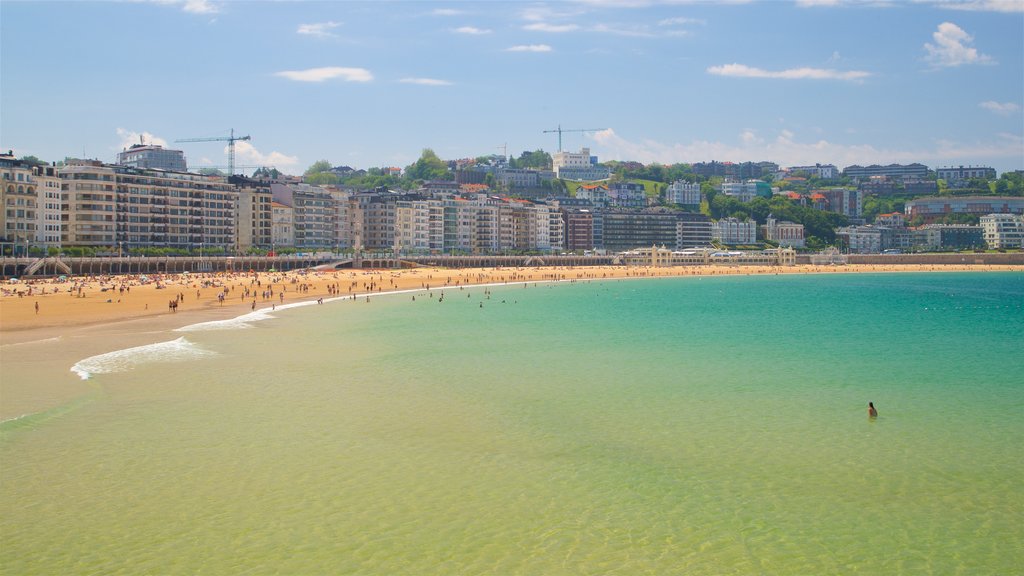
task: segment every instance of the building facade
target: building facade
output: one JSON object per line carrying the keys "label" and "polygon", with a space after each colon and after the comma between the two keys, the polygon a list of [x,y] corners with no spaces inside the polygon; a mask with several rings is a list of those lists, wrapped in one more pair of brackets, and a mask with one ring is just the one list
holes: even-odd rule
{"label": "building facade", "polygon": [[959,197],[931,197],[919,198],[906,202],[904,211],[908,219],[912,220],[919,217],[926,223],[932,223],[949,214],[969,214],[979,216],[996,213],[1024,214],[1024,198],[1018,197],[974,196],[963,196]]}
{"label": "building facade", "polygon": [[730,217],[721,219],[715,222],[712,227],[712,235],[713,239],[728,245],[748,245],[756,243],[756,234],[757,226],[755,221],[751,220],[741,220]]}
{"label": "building facade", "polygon": [[1000,213],[984,215],[979,219],[985,241],[990,249],[1024,248],[1024,215]]}
{"label": "building facade", "polygon": [[977,178],[988,180],[994,180],[996,177],[996,169],[989,167],[960,166],[956,167],[942,167],[936,168],[936,175],[938,179],[944,180],[951,186],[956,187],[964,183],[968,180]]}
{"label": "building facade", "polygon": [[117,165],[147,169],[156,169],[179,172],[187,172],[187,167],[184,152],[179,150],[166,149],[158,145],[147,145],[137,144],[117,154]]}
{"label": "building facade", "polygon": [[691,183],[684,180],[677,180],[668,186],[666,190],[666,202],[670,204],[674,204],[691,208],[699,207],[702,201],[701,190],[701,185],[695,182]]}

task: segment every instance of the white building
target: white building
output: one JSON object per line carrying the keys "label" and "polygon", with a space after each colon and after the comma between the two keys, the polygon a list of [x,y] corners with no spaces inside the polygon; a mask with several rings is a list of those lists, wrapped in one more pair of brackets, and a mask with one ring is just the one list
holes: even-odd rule
{"label": "white building", "polygon": [[804,225],[786,221],[777,221],[773,215],[769,215],[763,228],[765,239],[776,242],[781,246],[787,246],[797,248],[802,248],[805,246]]}
{"label": "white building", "polygon": [[272,220],[272,246],[277,247],[294,247],[295,241],[293,222],[293,210],[290,206],[277,202],[271,202]]}
{"label": "white building", "polygon": [[585,181],[591,181],[607,179],[610,175],[610,170],[605,167],[597,166],[597,156],[591,156],[589,148],[582,148],[579,153],[559,151],[552,155],[553,169],[556,177],[563,179]]}
{"label": "white building", "polygon": [[980,217],[980,224],[982,228],[985,242],[992,249],[1017,248],[1024,248],[1024,216],[1017,214],[1000,213],[991,214]]}
{"label": "white building", "polygon": [[713,223],[712,228],[712,238],[719,241],[724,244],[735,245],[747,245],[756,243],[756,222],[752,220],[742,221],[733,217],[725,218]]}
{"label": "white building", "polygon": [[669,185],[666,191],[666,203],[688,206],[699,206],[701,202],[701,187],[699,183],[691,183],[683,180],[679,180]]}
{"label": "white building", "polygon": [[814,164],[816,165],[802,166],[797,166],[789,167],[787,172],[791,174],[795,172],[807,172],[810,176],[822,179],[833,179],[838,177],[840,173],[839,169],[835,166],[830,164]]}
{"label": "white building", "polygon": [[187,172],[185,156],[182,150],[165,149],[159,145],[150,145],[136,144],[118,154],[117,165],[139,168],[149,168],[180,172]]}

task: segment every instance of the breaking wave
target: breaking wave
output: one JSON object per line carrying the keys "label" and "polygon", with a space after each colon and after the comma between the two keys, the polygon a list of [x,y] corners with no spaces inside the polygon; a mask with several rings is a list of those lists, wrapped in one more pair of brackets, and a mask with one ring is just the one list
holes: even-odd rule
{"label": "breaking wave", "polygon": [[112,373],[129,371],[142,364],[153,363],[166,363],[186,361],[200,358],[215,354],[189,342],[184,336],[175,340],[119,350],[86,358],[72,366],[71,371],[77,374],[83,379],[87,379],[96,374]]}

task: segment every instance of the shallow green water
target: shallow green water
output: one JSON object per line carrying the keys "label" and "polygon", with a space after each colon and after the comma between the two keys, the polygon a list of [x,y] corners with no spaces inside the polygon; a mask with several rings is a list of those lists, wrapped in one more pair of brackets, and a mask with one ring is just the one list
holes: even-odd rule
{"label": "shallow green water", "polygon": [[[0,424],[0,571],[7,574],[114,573],[245,574],[942,574],[1015,573],[1024,563],[1024,449],[1024,274],[991,273],[661,279],[491,288],[439,292],[340,302],[285,311],[248,329],[167,333],[178,344],[123,372],[93,373],[96,394],[57,416]],[[865,417],[868,399],[881,411],[875,422]]]}

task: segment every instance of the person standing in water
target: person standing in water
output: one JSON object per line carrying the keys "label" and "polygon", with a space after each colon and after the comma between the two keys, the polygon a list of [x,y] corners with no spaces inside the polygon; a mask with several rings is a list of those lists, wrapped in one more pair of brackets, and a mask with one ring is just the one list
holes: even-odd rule
{"label": "person standing in water", "polygon": [[868,414],[870,418],[875,418],[879,415],[876,409],[873,405],[873,402],[869,402],[868,407]]}

